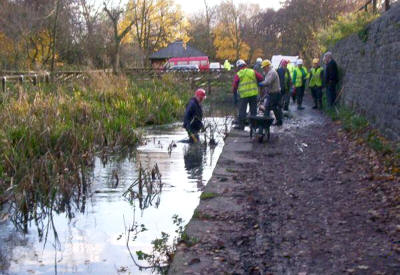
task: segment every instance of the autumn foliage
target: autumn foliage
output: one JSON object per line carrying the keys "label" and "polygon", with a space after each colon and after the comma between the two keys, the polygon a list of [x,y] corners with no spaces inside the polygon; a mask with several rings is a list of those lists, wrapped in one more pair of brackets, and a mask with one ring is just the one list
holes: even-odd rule
{"label": "autumn foliage", "polygon": [[280,10],[264,9],[257,5],[229,0],[222,1],[217,5],[210,5],[209,1],[205,0],[203,9],[190,14],[184,14],[179,5],[173,0],[130,0],[118,5],[116,1],[78,0],[40,0],[36,1],[24,0],[15,1],[5,0],[0,2],[0,63],[3,70],[27,70],[48,69],[55,60],[56,69],[81,68],[113,68],[117,71],[122,67],[132,67],[149,66],[149,55],[176,40],[182,40],[207,54],[211,60],[227,60],[234,61],[240,58],[252,63],[257,57],[270,58],[273,54],[299,55],[307,61],[321,53],[326,47],[326,43],[334,42],[345,34],[357,31],[366,21],[363,16],[347,15],[355,13],[365,1],[361,0],[288,0],[282,1]]}

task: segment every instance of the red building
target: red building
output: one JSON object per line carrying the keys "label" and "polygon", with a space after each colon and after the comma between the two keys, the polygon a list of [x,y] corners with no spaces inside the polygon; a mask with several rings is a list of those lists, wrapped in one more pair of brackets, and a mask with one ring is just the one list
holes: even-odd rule
{"label": "red building", "polygon": [[153,68],[162,68],[167,62],[170,58],[183,57],[207,57],[207,55],[199,50],[196,49],[187,44],[186,44],[185,48],[182,41],[176,41],[176,42],[169,44],[167,47],[160,50],[154,53],[150,56],[150,60]]}

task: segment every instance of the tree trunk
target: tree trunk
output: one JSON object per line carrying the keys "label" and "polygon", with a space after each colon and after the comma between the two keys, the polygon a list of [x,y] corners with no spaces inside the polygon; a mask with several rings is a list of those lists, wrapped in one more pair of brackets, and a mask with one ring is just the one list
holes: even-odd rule
{"label": "tree trunk", "polygon": [[120,41],[116,40],[115,43],[113,62],[113,70],[115,74],[118,74],[120,71]]}
{"label": "tree trunk", "polygon": [[385,11],[388,11],[390,8],[390,0],[385,0]]}
{"label": "tree trunk", "polygon": [[54,21],[53,30],[52,37],[53,35],[52,42],[52,50],[51,69],[51,73],[52,75],[54,71],[55,57],[56,45],[57,27],[57,23],[59,14],[60,6],[60,1],[62,0],[56,0],[56,12]]}
{"label": "tree trunk", "polygon": [[253,47],[250,47],[248,58],[248,61],[247,59],[248,64],[251,64],[252,59],[254,54],[254,50]]}
{"label": "tree trunk", "polygon": [[377,13],[377,0],[372,0],[373,12],[373,13]]}

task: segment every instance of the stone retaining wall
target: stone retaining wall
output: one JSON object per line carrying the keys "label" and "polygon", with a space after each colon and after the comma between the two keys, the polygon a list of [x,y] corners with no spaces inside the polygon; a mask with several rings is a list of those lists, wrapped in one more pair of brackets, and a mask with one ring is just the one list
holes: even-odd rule
{"label": "stone retaining wall", "polygon": [[341,99],[346,105],[351,107],[363,115],[370,121],[372,125],[381,130],[384,135],[393,140],[400,141],[400,4],[395,4],[389,11],[375,21],[370,24],[362,34],[355,34],[339,42],[332,50],[333,55],[343,73],[342,86],[343,90]]}

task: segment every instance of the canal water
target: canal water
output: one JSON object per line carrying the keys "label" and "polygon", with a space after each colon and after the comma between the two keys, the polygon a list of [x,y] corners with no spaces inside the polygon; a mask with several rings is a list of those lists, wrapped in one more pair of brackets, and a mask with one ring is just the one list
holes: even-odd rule
{"label": "canal water", "polygon": [[[98,157],[89,176],[91,184],[87,196],[78,198],[81,201],[66,207],[68,211],[52,211],[38,223],[29,222],[26,235],[17,229],[5,212],[1,217],[0,226],[0,270],[8,274],[151,274],[155,272],[150,269],[141,269],[137,266],[149,266],[145,260],[138,260],[136,250],[151,254],[153,240],[160,238],[163,232],[170,235],[169,244],[176,235],[177,226],[173,221],[174,214],[183,220],[184,225],[189,221],[198,203],[201,192],[210,178],[223,147],[223,136],[228,122],[223,118],[208,119],[210,125],[215,128],[216,146],[190,145],[181,141],[188,137],[179,124],[145,129],[146,141],[134,154],[111,156],[106,162]],[[139,200],[137,186],[130,187],[138,177],[139,168],[151,170],[157,165],[161,178],[162,185],[144,187]],[[128,195],[123,195],[129,189]]]}

